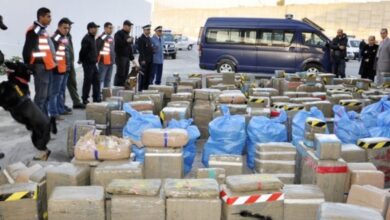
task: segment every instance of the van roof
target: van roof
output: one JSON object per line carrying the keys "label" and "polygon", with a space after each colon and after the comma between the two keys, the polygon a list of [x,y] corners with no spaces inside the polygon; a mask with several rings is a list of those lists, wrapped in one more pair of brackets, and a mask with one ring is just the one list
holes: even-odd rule
{"label": "van roof", "polygon": [[232,17],[209,17],[206,22],[205,27],[227,27],[232,28],[232,27],[255,28],[266,28],[266,29],[270,28],[275,29],[275,28],[280,29],[298,29],[306,31],[313,31],[317,29],[304,22],[292,19],[286,19],[264,18],[254,18]]}

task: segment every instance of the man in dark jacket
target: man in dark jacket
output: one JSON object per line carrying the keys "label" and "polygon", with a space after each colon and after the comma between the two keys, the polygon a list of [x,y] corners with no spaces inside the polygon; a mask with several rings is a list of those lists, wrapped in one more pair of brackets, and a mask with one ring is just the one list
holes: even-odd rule
{"label": "man in dark jacket", "polygon": [[139,37],[138,42],[139,58],[139,62],[141,66],[144,75],[140,75],[139,80],[139,91],[146,90],[147,90],[150,82],[150,78],[153,64],[153,47],[150,35],[151,31],[151,25],[147,25],[143,26],[143,34]]}
{"label": "man in dark jacket", "polygon": [[348,40],[347,36],[343,32],[340,28],[337,32],[337,36],[333,39],[330,45],[331,49],[332,49],[333,69],[333,75],[334,73],[338,79],[338,77],[345,78],[345,58],[347,53],[346,52]]}
{"label": "man in dark jacket", "polygon": [[130,21],[126,20],[123,22],[123,26],[122,30],[117,31],[114,37],[115,47],[115,55],[117,70],[114,81],[114,86],[124,86],[130,67],[130,60],[134,66],[139,66],[135,62],[132,45],[134,39],[130,35],[131,30],[133,25]]}
{"label": "man in dark jacket", "polygon": [[[2,30],[6,30],[7,28],[7,27],[3,22],[3,18],[0,14],[0,29]],[[4,56],[0,50],[0,65],[2,65],[4,61]],[[0,159],[4,157],[5,156],[4,153],[0,152]]]}
{"label": "man in dark jacket", "polygon": [[89,22],[87,26],[88,32],[83,38],[81,43],[81,47],[79,55],[79,63],[81,63],[84,71],[84,77],[82,93],[82,99],[84,104],[88,104],[89,102],[88,100],[90,91],[92,85],[93,89],[93,102],[101,102],[100,93],[100,85],[98,71],[96,64],[97,64],[97,57],[98,55],[96,41],[95,37],[100,26],[93,22]]}

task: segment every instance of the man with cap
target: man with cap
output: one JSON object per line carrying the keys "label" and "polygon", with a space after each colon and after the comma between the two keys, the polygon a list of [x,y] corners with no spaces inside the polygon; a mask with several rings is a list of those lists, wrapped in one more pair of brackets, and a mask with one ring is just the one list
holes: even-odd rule
{"label": "man with cap", "polygon": [[100,26],[93,22],[89,22],[87,26],[88,32],[82,40],[81,44],[81,48],[79,54],[79,63],[81,63],[84,71],[84,76],[82,92],[82,96],[83,104],[88,104],[89,102],[88,100],[90,91],[92,85],[93,91],[93,102],[101,102],[100,93],[100,86],[99,75],[98,70],[96,65],[97,63],[98,54],[96,42],[95,37]]}
{"label": "man with cap", "polygon": [[[7,30],[8,27],[3,23],[3,18],[0,14],[0,29],[3,30]],[[5,59],[3,54],[0,49],[0,65],[2,65],[4,63]],[[0,160],[2,157],[3,159],[5,155],[4,154],[4,153],[0,152]]]}
{"label": "man with cap", "polygon": [[111,86],[111,82],[113,66],[115,58],[114,45],[114,38],[112,37],[113,27],[112,23],[107,21],[104,25],[104,32],[98,37],[97,42],[97,47],[99,55],[98,56],[98,65],[100,84],[101,91],[103,87],[109,87]]}
{"label": "man with cap", "polygon": [[152,42],[150,36],[151,25],[147,25],[143,26],[143,34],[139,37],[138,42],[139,58],[139,62],[141,66],[144,75],[140,75],[139,80],[139,91],[146,90],[147,90],[149,85],[153,62],[153,47]]}
{"label": "man with cap", "polygon": [[133,24],[128,20],[123,21],[123,28],[117,31],[114,37],[115,47],[115,62],[117,67],[117,71],[115,76],[114,83],[115,86],[124,86],[126,80],[129,72],[130,66],[130,60],[134,66],[138,66],[135,61],[133,53],[132,42],[133,44],[133,39],[130,35],[132,28]]}
{"label": "man with cap", "polygon": [[163,66],[164,56],[163,51],[164,41],[162,37],[162,26],[159,26],[154,29],[155,33],[153,37],[152,36],[153,51],[154,49],[153,62],[152,73],[150,77],[150,84],[156,83],[154,84],[159,85],[161,84],[161,79],[163,70]]}

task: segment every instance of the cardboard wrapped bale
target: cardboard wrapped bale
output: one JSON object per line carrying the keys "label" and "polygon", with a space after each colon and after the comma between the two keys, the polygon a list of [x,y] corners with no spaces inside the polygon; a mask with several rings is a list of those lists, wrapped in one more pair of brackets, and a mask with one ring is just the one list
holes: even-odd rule
{"label": "cardboard wrapped bale", "polygon": [[269,175],[257,174],[249,175],[229,176],[226,180],[227,185],[221,187],[221,191],[220,195],[223,202],[222,215],[222,219],[227,220],[236,220],[245,219],[245,217],[255,217],[264,219],[283,220],[283,193],[280,191],[283,186],[282,182],[277,178]]}
{"label": "cardboard wrapped bale", "polygon": [[178,121],[182,119],[186,119],[189,113],[189,107],[164,107],[160,113],[160,118],[163,120],[164,124],[164,125],[166,128],[170,120],[174,119],[178,120]]}
{"label": "cardboard wrapped bale", "polygon": [[184,174],[183,154],[182,149],[155,148],[145,148],[145,160],[144,164],[145,172],[145,178],[183,178]]}
{"label": "cardboard wrapped bale", "polygon": [[344,94],[334,94],[330,96],[327,97],[328,100],[334,105],[338,105],[341,99],[342,100],[347,100],[352,99],[352,95],[350,94],[342,93]]}
{"label": "cardboard wrapped bale", "polygon": [[[277,173],[275,174],[269,174],[267,175],[272,175],[276,177],[284,184],[293,184],[295,183],[295,179],[296,179],[295,173]],[[266,172],[265,174],[267,174]]]}
{"label": "cardboard wrapped bale", "polygon": [[322,101],[318,101],[304,102],[302,103],[307,111],[310,111],[311,107],[317,107],[324,115],[324,117],[329,118],[333,117],[334,116],[332,108],[333,107],[332,103],[326,100]]}
{"label": "cardboard wrapped bale", "polygon": [[302,82],[298,81],[283,81],[284,92],[283,94],[288,91],[296,91],[299,86],[302,85]]}
{"label": "cardboard wrapped bale", "polygon": [[286,185],[283,187],[284,199],[284,220],[316,220],[317,211],[321,203],[325,202],[323,193],[319,187],[315,185]]}
{"label": "cardboard wrapped bale", "polygon": [[187,108],[187,113],[186,118],[191,118],[192,114],[192,102],[186,101],[170,101],[172,102],[168,102],[166,107],[183,107]]}
{"label": "cardboard wrapped bale", "polygon": [[222,155],[210,155],[209,158],[209,167],[212,168],[221,168],[225,169],[226,175],[227,176],[234,175],[238,175],[243,173],[244,166],[243,163],[243,159],[242,155],[230,155],[224,154]]}
{"label": "cardboard wrapped bale", "polygon": [[226,176],[225,171],[223,168],[200,168],[198,169],[197,170],[196,177],[199,179],[209,178],[217,180],[218,184],[224,184]]}
{"label": "cardboard wrapped bale", "polygon": [[134,95],[134,101],[146,101],[150,100],[153,101],[154,108],[153,109],[154,114],[158,114],[162,109],[164,104],[164,98],[163,93],[153,93],[151,94],[142,94]]}
{"label": "cardboard wrapped bale", "polygon": [[74,147],[79,139],[83,136],[87,134],[87,133],[95,130],[96,129],[95,122],[92,120],[78,120],[74,122],[73,126],[69,126],[68,130],[67,145],[67,149],[68,155],[71,159],[74,155]]}
{"label": "cardboard wrapped bale", "polygon": [[127,122],[130,117],[125,111],[115,110],[113,111],[111,111],[110,122],[110,134],[118,137],[122,137],[122,135],[123,129]]}
{"label": "cardboard wrapped bale", "polygon": [[362,101],[358,99],[341,99],[339,102],[340,105],[345,107],[346,111],[351,111],[360,112],[362,109],[364,105]]}
{"label": "cardboard wrapped bale", "polygon": [[317,75],[321,78],[322,83],[325,85],[332,85],[334,84],[334,80],[335,76],[333,73],[322,73]]}
{"label": "cardboard wrapped bale", "polygon": [[320,83],[316,83],[313,85],[308,85],[306,84],[300,85],[297,87],[297,91],[302,92],[308,92],[310,93],[315,92],[319,92],[324,91],[324,88],[322,84]]}
{"label": "cardboard wrapped bale", "polygon": [[295,162],[296,156],[296,152],[294,148],[294,151],[284,151],[280,152],[266,151],[263,150],[258,148],[256,151],[256,158],[258,158],[260,160],[278,160],[289,161],[294,160]]}
{"label": "cardboard wrapped bale", "polygon": [[[192,94],[194,89],[193,86],[187,85],[180,85],[177,87],[177,91],[175,92],[180,93],[190,93]],[[173,93],[172,95],[174,95]]]}
{"label": "cardboard wrapped bale", "polygon": [[341,149],[341,158],[342,158],[347,162],[349,163],[354,162],[366,162],[367,160],[367,155],[364,149],[361,148],[354,144],[342,144]]}
{"label": "cardboard wrapped bale", "polygon": [[187,92],[177,92],[179,93],[172,94],[171,102],[172,101],[188,101],[192,102],[192,101],[194,97],[193,93]]}
{"label": "cardboard wrapped bale", "polygon": [[271,104],[278,102],[289,102],[290,98],[291,97],[285,96],[271,96],[270,99]]}
{"label": "cardboard wrapped bale", "polygon": [[212,89],[217,89],[223,91],[233,90],[237,88],[236,87],[234,84],[219,84],[211,86]]}
{"label": "cardboard wrapped bale", "polygon": [[59,186],[84,186],[90,184],[90,168],[85,166],[76,166],[70,163],[64,163],[58,166],[53,166],[46,170],[47,193],[48,198],[49,198],[54,189]]}
{"label": "cardboard wrapped bale", "polygon": [[186,130],[184,129],[146,129],[142,134],[142,142],[145,147],[156,148],[179,148],[183,147],[187,144],[188,140],[188,134]]}
{"label": "cardboard wrapped bale", "polygon": [[316,151],[316,156],[321,160],[336,160],[340,158],[341,154],[341,141],[338,139],[336,135],[332,134],[314,134],[314,144]]}
{"label": "cardboard wrapped bale", "polygon": [[150,85],[149,88],[151,90],[157,90],[161,93],[163,93],[165,98],[170,99],[172,95],[174,92],[174,88],[173,86],[161,85]]}
{"label": "cardboard wrapped bale", "polygon": [[[360,177],[364,177],[364,171],[377,171],[376,166],[375,168],[374,164],[366,162],[364,163],[358,163],[354,162],[356,163],[347,163],[348,170],[347,175],[347,179],[345,183],[345,195],[348,195],[350,189],[352,184],[351,183],[352,172],[358,175],[360,175]],[[364,182],[368,180],[366,180],[361,183],[369,184],[371,183]],[[383,183],[381,188],[383,188],[384,183]],[[364,179],[360,178],[358,179],[362,180]],[[358,184],[356,181],[354,184]]]}
{"label": "cardboard wrapped bale", "polygon": [[319,98],[322,100],[326,100],[326,92],[313,92],[311,95],[312,97]]}
{"label": "cardboard wrapped bale", "polygon": [[315,134],[319,133],[320,134],[325,134],[327,130],[326,123],[325,121],[317,118],[311,117],[306,118],[305,129],[304,141],[307,146],[314,148]]}
{"label": "cardboard wrapped bale", "polygon": [[144,176],[143,169],[143,165],[138,162],[131,162],[127,161],[123,162],[111,161],[104,161],[97,166],[94,170],[92,176],[93,181],[90,185],[99,185],[105,188],[108,186],[113,179],[142,179]]}
{"label": "cardboard wrapped bale", "polygon": [[348,196],[347,203],[348,204],[358,205],[366,207],[371,208],[378,211],[382,214],[383,217],[385,217],[388,210],[390,199],[390,192],[370,185],[366,185],[362,186],[358,185],[352,185],[351,189]]}
{"label": "cardboard wrapped bale", "polygon": [[284,142],[269,142],[267,143],[260,143],[256,145],[256,150],[259,152],[265,153],[266,152],[278,153],[287,152],[292,154],[294,160],[296,151],[294,145],[290,144],[292,143]]}
{"label": "cardboard wrapped bale", "polygon": [[321,101],[321,99],[316,97],[302,97],[298,98],[290,98],[290,102],[293,103],[302,104],[306,102],[310,102]]}
{"label": "cardboard wrapped bale", "polygon": [[383,220],[383,218],[379,212],[373,209],[357,205],[337,203],[326,202],[321,204],[317,214],[317,220]]}
{"label": "cardboard wrapped bale", "polygon": [[97,220],[105,220],[105,214],[104,191],[102,186],[68,186],[64,187],[57,187],[53,192],[49,200],[49,209],[48,216],[50,220],[65,220],[74,219]]}
{"label": "cardboard wrapped bale", "polygon": [[148,101],[135,101],[129,102],[129,105],[134,109],[137,111],[141,112],[142,111],[154,111],[154,102],[150,100]]}
{"label": "cardboard wrapped bale", "polygon": [[218,77],[214,78],[206,78],[206,86],[207,88],[211,88],[215,86],[219,85],[223,83],[223,81],[222,77]]}
{"label": "cardboard wrapped bale", "polygon": [[106,101],[108,104],[110,110],[121,110],[123,105],[123,98],[120,96],[111,96],[113,97],[108,97],[106,100]]}
{"label": "cardboard wrapped bale", "polygon": [[113,87],[112,88],[112,96],[119,96],[119,93],[124,90],[125,90],[125,87],[121,86],[115,86]]}
{"label": "cardboard wrapped bale", "polygon": [[117,220],[142,220],[157,219],[165,220],[165,200],[163,197],[161,186],[161,180],[155,179],[114,179],[108,186],[106,189],[108,193],[112,194],[111,203],[111,208],[109,211],[111,214],[111,218]]}
{"label": "cardboard wrapped bale", "polygon": [[38,195],[38,185],[35,183],[17,183],[15,184],[8,184],[0,185],[0,219],[9,220],[38,220],[43,219],[43,213],[40,207],[40,203],[47,199],[40,196],[40,192]]}
{"label": "cardboard wrapped bale", "polygon": [[123,90],[119,92],[119,96],[122,97],[124,103],[130,102],[133,101],[133,98],[135,94],[135,92],[130,90]]}
{"label": "cardboard wrapped bale", "polygon": [[29,167],[28,167],[25,169],[21,170],[18,174],[18,175],[15,180],[16,183],[28,183],[30,179],[31,176],[36,172],[44,168],[41,165],[37,164],[34,165]]}
{"label": "cardboard wrapped bale", "polygon": [[16,163],[11,164],[6,167],[3,171],[3,173],[6,177],[8,183],[15,183],[16,179],[21,172],[26,169],[27,169],[27,167],[24,163],[20,162],[16,162]]}
{"label": "cardboard wrapped bale", "polygon": [[[243,104],[223,104],[226,105],[229,109],[229,111],[231,115],[244,114],[248,113],[247,112],[247,105]],[[216,112],[214,112],[213,117],[215,118],[222,115],[221,105],[219,105]]]}
{"label": "cardboard wrapped bale", "polygon": [[265,108],[269,106],[270,100],[268,97],[264,97],[250,96],[248,99],[248,107],[259,108]]}
{"label": "cardboard wrapped bale", "polygon": [[285,86],[284,88],[284,86],[286,82],[287,81],[283,78],[272,78],[271,80],[272,88],[273,88],[279,91],[279,95],[283,94]]}
{"label": "cardboard wrapped bale", "polygon": [[216,100],[221,93],[221,91],[217,89],[214,89],[205,88],[201,89],[196,89],[194,90],[195,96],[195,100],[204,100],[211,101]]}
{"label": "cardboard wrapped bale", "polygon": [[108,115],[110,110],[109,105],[110,104],[106,102],[102,102],[100,103],[91,103],[87,104],[86,109],[86,119],[89,120],[94,120],[96,124],[107,124],[109,115]]}
{"label": "cardboard wrapped bale", "polygon": [[250,117],[255,116],[262,116],[267,117],[269,118],[271,114],[271,109],[269,108],[256,108],[248,107],[246,110],[247,115],[252,116]]}
{"label": "cardboard wrapped bale", "polygon": [[107,87],[103,88],[102,89],[102,98],[104,102],[107,98],[108,98],[112,96],[112,89]]}
{"label": "cardboard wrapped bale", "polygon": [[310,94],[307,92],[301,91],[297,92],[299,91],[287,91],[289,92],[284,92],[284,94],[282,95],[287,96],[291,98],[309,97],[310,97]]}
{"label": "cardboard wrapped bale", "polygon": [[219,103],[224,104],[245,104],[246,102],[246,98],[244,94],[240,93],[225,93],[220,94],[218,99]]}
{"label": "cardboard wrapped bale", "polygon": [[277,96],[279,95],[279,91],[277,89],[273,88],[251,88],[249,91],[249,95],[251,96],[256,92],[267,92],[271,95],[269,96]]}
{"label": "cardboard wrapped bale", "polygon": [[179,85],[184,86],[190,86],[194,89],[198,88],[202,88],[202,79],[198,78],[190,78],[188,79],[181,79],[179,83]]}
{"label": "cardboard wrapped bale", "polygon": [[295,171],[295,160],[289,160],[291,161],[285,160],[261,160],[256,158],[255,161],[255,170],[259,173],[273,174],[276,173],[283,174],[288,173],[293,174]]}
{"label": "cardboard wrapped bale", "polygon": [[223,82],[222,80],[223,84],[235,84],[235,73],[223,73],[222,76]]}
{"label": "cardboard wrapped bale", "polygon": [[164,184],[164,188],[166,199],[166,220],[175,220],[184,219],[189,220],[212,219],[221,219],[221,202],[218,197],[219,191],[218,183],[213,179],[167,179]]}

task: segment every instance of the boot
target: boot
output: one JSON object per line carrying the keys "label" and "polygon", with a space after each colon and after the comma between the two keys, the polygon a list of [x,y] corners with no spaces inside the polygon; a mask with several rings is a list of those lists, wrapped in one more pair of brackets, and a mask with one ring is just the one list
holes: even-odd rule
{"label": "boot", "polygon": [[38,152],[33,158],[33,160],[46,161],[47,161],[51,153],[51,151],[49,150],[46,150],[42,151],[38,151]]}
{"label": "boot", "polygon": [[51,131],[53,134],[57,134],[57,128],[56,121],[56,117],[50,117],[50,127]]}

